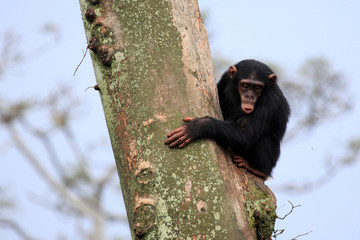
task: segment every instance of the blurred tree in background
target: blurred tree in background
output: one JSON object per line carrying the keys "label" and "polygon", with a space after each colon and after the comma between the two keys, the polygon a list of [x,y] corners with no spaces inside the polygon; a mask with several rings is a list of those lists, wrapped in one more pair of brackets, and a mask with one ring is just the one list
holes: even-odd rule
{"label": "blurred tree in background", "polygon": [[[33,91],[34,97],[5,99],[0,95],[0,135],[7,137],[0,140],[0,156],[11,148],[16,149],[36,174],[45,182],[56,197],[51,199],[44,196],[34,195],[32,198],[33,204],[38,204],[47,209],[70,218],[78,219],[78,233],[84,239],[108,239],[107,228],[110,223],[127,224],[126,215],[112,210],[107,207],[103,197],[107,194],[120,194],[115,165],[110,159],[111,164],[103,167],[99,175],[98,169],[91,167],[91,156],[98,142],[88,142],[89,149],[82,149],[73,130],[77,128],[77,124],[74,120],[80,116],[79,108],[82,103],[75,95],[70,85],[63,84],[52,91],[45,93],[45,97],[39,99],[35,92],[41,89],[41,86],[34,86],[28,91]],[[11,32],[7,32],[2,37],[0,57],[0,81],[6,81],[6,73],[16,66],[17,70],[24,62],[33,60],[21,55],[22,50],[17,48],[20,38]],[[10,228],[24,239],[39,239],[34,236],[40,237],[42,233],[34,233],[19,224],[13,219],[5,214],[0,214],[0,227]],[[15,207],[14,200],[7,197],[7,193],[12,191],[1,187],[0,202],[0,209]],[[46,24],[47,29],[56,29]],[[66,237],[66,232],[58,236]],[[54,41],[45,43],[55,45]],[[12,164],[9,158],[7,164]]]}

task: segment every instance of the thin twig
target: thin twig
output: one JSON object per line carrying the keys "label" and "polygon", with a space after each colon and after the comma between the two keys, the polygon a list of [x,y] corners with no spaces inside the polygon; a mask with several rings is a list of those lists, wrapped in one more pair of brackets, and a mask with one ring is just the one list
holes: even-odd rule
{"label": "thin twig", "polygon": [[303,234],[301,234],[299,235],[294,238],[290,239],[292,240],[296,240],[298,238],[309,234],[313,232],[311,231],[308,232]]}
{"label": "thin twig", "polygon": [[83,54],[83,56],[80,62],[76,68],[73,75],[74,77],[76,73],[83,61],[87,53],[88,48],[87,46],[85,53],[83,49],[82,48]]}
{"label": "thin twig", "polygon": [[277,239],[277,236],[282,235],[280,234],[284,234],[282,233],[286,230],[284,229],[280,229],[282,230],[275,230],[272,236],[272,238]]}
{"label": "thin twig", "polygon": [[293,202],[288,201],[291,205],[291,210],[283,217],[276,216],[278,217],[276,218],[283,220],[292,213],[293,209],[294,209],[301,206],[302,205],[297,205],[295,206],[291,203]]}

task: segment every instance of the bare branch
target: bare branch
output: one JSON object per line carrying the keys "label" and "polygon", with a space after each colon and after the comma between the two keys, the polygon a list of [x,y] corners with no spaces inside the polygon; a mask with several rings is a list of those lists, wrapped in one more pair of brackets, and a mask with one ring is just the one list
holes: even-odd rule
{"label": "bare branch", "polygon": [[88,49],[88,48],[87,46],[85,53],[83,49],[82,52],[83,50],[83,56],[80,62],[76,68],[73,74],[74,77],[78,69],[81,65],[83,61],[86,56]]}
{"label": "bare branch", "polygon": [[0,226],[9,228],[13,230],[18,236],[25,240],[35,240],[35,238],[31,237],[20,225],[13,221],[9,219],[0,219]]}
{"label": "bare branch", "polygon": [[6,69],[12,66],[15,66],[18,62],[22,60],[23,56],[20,54],[20,50],[18,49],[19,43],[19,37],[11,31],[7,31],[9,32],[4,33],[1,40],[2,43],[0,47],[0,80],[3,73],[4,73]]}
{"label": "bare branch", "polygon": [[351,106],[346,87],[346,83],[342,74],[335,70],[327,60],[327,59],[320,57],[315,57],[307,60],[302,66],[299,72],[302,81],[296,81],[296,77],[290,81],[281,82],[288,95],[293,112],[292,127],[287,132],[284,141],[288,141],[302,133],[313,129],[325,120],[339,116],[350,109]]}
{"label": "bare branch", "polygon": [[77,160],[81,161],[79,162],[85,161],[86,157],[85,159],[84,155],[80,149],[78,143],[73,135],[73,134],[69,126],[63,126],[62,129],[68,143],[68,144],[71,148]]}
{"label": "bare branch", "polygon": [[78,196],[72,193],[61,183],[56,181],[43,167],[40,162],[37,158],[24,143],[21,138],[19,133],[12,124],[8,124],[8,128],[11,134],[13,140],[20,151],[26,158],[35,169],[42,178],[60,195],[67,201],[76,209],[80,212],[91,217],[93,222],[94,229],[92,234],[94,237],[93,239],[101,240],[104,239],[104,216],[100,210]]}
{"label": "bare branch", "polygon": [[80,211],[91,216],[95,219],[99,219],[99,221],[103,217],[101,213],[91,205],[84,201],[82,199],[68,191],[66,187],[61,183],[57,182],[43,167],[40,162],[37,158],[24,143],[20,137],[20,134],[18,133],[13,125],[9,124],[8,128],[14,141],[16,145],[20,151],[28,160],[42,178],[59,194],[67,200],[76,208]]}
{"label": "bare branch", "polygon": [[325,173],[317,179],[301,184],[286,184],[279,188],[280,192],[281,191],[301,193],[309,192],[319,188],[323,186],[336,176],[337,172],[341,169],[340,164],[336,164],[336,166],[329,167]]}
{"label": "bare branch", "polygon": [[286,213],[284,217],[281,217],[277,216],[277,218],[283,220],[293,212],[293,208],[294,209],[301,206],[302,205],[297,205],[295,206],[291,203],[293,202],[288,201],[291,205],[291,209],[287,214]]}
{"label": "bare branch", "polygon": [[98,188],[101,188],[110,181],[113,176],[114,178],[114,174],[116,174],[117,170],[115,165],[110,167],[109,167],[107,171],[105,173],[98,181],[98,186],[99,184]]}
{"label": "bare branch", "polygon": [[279,188],[280,191],[285,191],[290,192],[288,191],[299,193],[309,192],[319,188],[326,184],[338,174],[340,170],[342,170],[345,166],[349,166],[357,162],[360,151],[360,138],[357,138],[350,140],[346,151],[347,155],[340,159],[336,160],[329,160],[329,162],[333,162],[332,164],[328,164],[328,167],[323,175],[314,180],[311,180],[302,184],[288,184],[284,185]]}
{"label": "bare branch", "polygon": [[272,236],[272,238],[277,239],[277,236],[282,235],[280,234],[284,234],[282,233],[286,230],[284,229],[280,229],[282,230],[275,230]]}
{"label": "bare branch", "polygon": [[63,168],[58,157],[54,147],[50,139],[47,135],[48,134],[40,134],[40,132],[37,136],[39,137],[44,146],[44,147],[48,154],[51,162],[54,168],[57,172],[62,179],[65,175],[64,169]]}
{"label": "bare branch", "polygon": [[301,234],[299,235],[291,239],[291,240],[295,240],[298,239],[298,238],[309,234],[313,232],[311,231],[308,232],[303,234]]}
{"label": "bare branch", "polygon": [[106,220],[106,221],[115,222],[128,223],[128,220],[126,215],[117,215],[109,213],[104,213]]}
{"label": "bare branch", "polygon": [[44,146],[44,148],[48,155],[50,160],[50,162],[53,166],[55,170],[61,178],[63,178],[65,173],[54,147],[48,135],[49,130],[42,130],[38,129],[31,124],[25,119],[20,119],[20,123],[24,126],[24,130],[25,129],[35,136],[38,137]]}

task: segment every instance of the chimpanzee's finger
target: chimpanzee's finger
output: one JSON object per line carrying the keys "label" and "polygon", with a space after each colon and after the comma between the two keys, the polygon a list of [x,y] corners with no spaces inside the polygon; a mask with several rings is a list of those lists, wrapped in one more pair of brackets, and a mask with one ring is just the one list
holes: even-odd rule
{"label": "chimpanzee's finger", "polygon": [[190,143],[192,139],[191,138],[187,138],[182,144],[177,147],[180,149],[186,146]]}
{"label": "chimpanzee's finger", "polygon": [[167,137],[171,137],[171,136],[184,130],[185,126],[182,126],[170,132],[167,136]]}
{"label": "chimpanzee's finger", "polygon": [[189,122],[194,120],[196,118],[193,118],[187,117],[182,120],[185,122]]}

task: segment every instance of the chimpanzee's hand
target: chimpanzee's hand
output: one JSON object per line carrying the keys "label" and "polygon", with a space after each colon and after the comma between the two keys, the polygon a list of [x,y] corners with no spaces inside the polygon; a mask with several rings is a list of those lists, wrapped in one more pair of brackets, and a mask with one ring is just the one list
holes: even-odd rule
{"label": "chimpanzee's hand", "polygon": [[[189,136],[186,130],[188,126],[186,124],[172,131],[167,135],[167,139],[164,143],[170,147],[168,148],[172,148],[177,147],[181,149],[182,148],[189,144],[193,139]],[[195,119],[193,118],[186,118],[182,120],[185,122],[190,122]]]}

